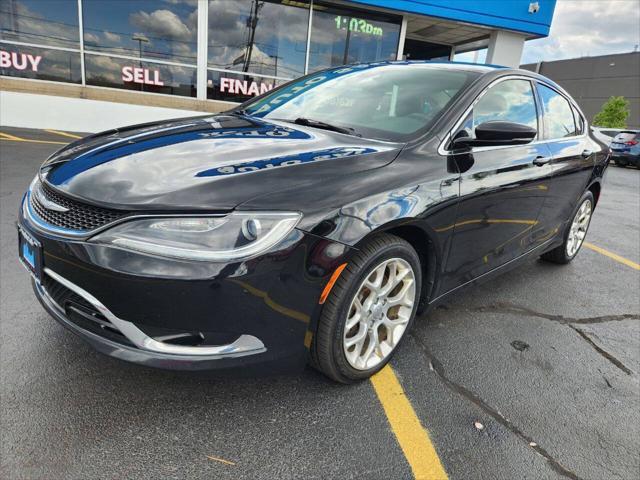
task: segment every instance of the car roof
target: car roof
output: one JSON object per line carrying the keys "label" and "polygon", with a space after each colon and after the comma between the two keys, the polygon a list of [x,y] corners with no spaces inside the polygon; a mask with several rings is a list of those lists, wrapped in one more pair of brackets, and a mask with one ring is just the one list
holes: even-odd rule
{"label": "car roof", "polygon": [[[488,76],[495,77],[506,75],[519,75],[542,81],[552,86],[566,95],[571,97],[561,86],[549,78],[532,71],[518,68],[513,68],[499,65],[470,63],[466,62],[446,61],[418,60],[398,60],[394,61],[373,62],[360,64],[358,65],[369,65],[373,66],[380,65],[405,65],[409,66],[416,65],[427,65],[446,69],[476,72],[484,77]],[[333,67],[328,70],[343,67]]]}
{"label": "car roof", "polygon": [[412,65],[417,64],[422,65],[426,64],[445,67],[453,69],[459,69],[463,70],[476,71],[480,73],[486,73],[500,69],[507,69],[508,67],[498,65],[486,64],[480,64],[467,62],[445,61],[421,60],[400,60],[396,61],[389,61],[388,64],[401,64]]}
{"label": "car roof", "polygon": [[319,71],[331,71],[351,67],[355,68],[368,66],[372,67],[388,65],[404,65],[408,66],[419,65],[425,65],[445,68],[453,70],[460,70],[473,71],[482,74],[492,72],[498,70],[507,70],[507,67],[496,65],[468,63],[469,62],[440,61],[424,60],[388,60],[384,61],[368,62],[355,63],[338,66],[329,67]]}

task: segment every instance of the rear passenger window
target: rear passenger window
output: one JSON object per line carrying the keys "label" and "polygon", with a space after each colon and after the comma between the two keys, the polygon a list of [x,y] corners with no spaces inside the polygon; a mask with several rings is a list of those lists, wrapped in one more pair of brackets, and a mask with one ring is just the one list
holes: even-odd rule
{"label": "rear passenger window", "polygon": [[486,92],[474,106],[472,111],[464,122],[456,136],[469,136],[475,139],[475,127],[484,122],[497,120],[514,122],[530,126],[537,129],[537,111],[531,83],[526,80],[506,80],[490,88]]}
{"label": "rear passenger window", "polygon": [[543,85],[539,84],[538,89],[542,101],[546,134],[545,138],[550,139],[554,139],[575,136],[577,131],[571,106],[565,98],[554,90]]}

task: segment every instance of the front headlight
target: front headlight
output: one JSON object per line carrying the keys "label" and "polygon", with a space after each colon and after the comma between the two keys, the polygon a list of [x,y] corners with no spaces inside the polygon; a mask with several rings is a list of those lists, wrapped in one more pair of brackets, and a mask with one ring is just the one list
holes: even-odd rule
{"label": "front headlight", "polygon": [[292,212],[235,212],[222,217],[162,217],[133,220],[117,225],[110,229],[91,238],[91,242],[115,246],[125,249],[159,256],[199,261],[222,262],[245,260],[263,253],[281,241],[290,233],[301,218],[301,214]]}

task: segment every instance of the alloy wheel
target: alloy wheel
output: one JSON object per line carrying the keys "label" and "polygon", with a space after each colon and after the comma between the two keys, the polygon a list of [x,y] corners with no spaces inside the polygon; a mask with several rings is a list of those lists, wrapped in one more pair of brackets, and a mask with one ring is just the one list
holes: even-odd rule
{"label": "alloy wheel", "polygon": [[403,336],[410,320],[416,298],[416,283],[413,268],[406,260],[399,258],[391,258],[375,266],[361,284],[349,307],[343,337],[343,346],[346,359],[352,367],[358,370],[368,370],[375,367],[387,359]]}
{"label": "alloy wheel", "polygon": [[584,240],[589,224],[592,212],[592,203],[590,199],[586,199],[579,208],[573,220],[568,236],[566,246],[566,253],[568,257],[573,257],[579,250]]}

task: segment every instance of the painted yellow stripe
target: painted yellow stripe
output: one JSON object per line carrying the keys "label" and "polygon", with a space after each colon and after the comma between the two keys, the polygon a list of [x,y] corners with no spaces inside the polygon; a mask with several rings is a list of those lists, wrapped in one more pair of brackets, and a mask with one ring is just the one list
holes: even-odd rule
{"label": "painted yellow stripe", "polygon": [[447,475],[426,430],[421,424],[394,372],[388,364],[379,372],[371,378],[374,389],[383,407],[389,423],[412,470],[415,478],[419,480],[447,480]]}
{"label": "painted yellow stripe", "polygon": [[0,132],[0,140],[10,141],[25,142],[30,143],[53,144],[63,145],[67,145],[67,142],[48,141],[38,140],[26,139],[18,137],[2,132]]}
{"label": "painted yellow stripe", "polygon": [[18,137],[2,132],[0,132],[0,138],[3,138],[9,140],[14,140],[19,141],[23,140],[22,138]]}
{"label": "painted yellow stripe", "polygon": [[228,465],[235,466],[236,464],[237,463],[228,460],[213,456],[209,455],[207,455],[207,458],[210,460],[214,461]]}
{"label": "painted yellow stripe", "polygon": [[640,264],[637,263],[623,257],[607,250],[598,246],[588,242],[584,242],[584,246],[596,252],[606,256],[618,262],[628,266],[636,270],[640,270]]}
{"label": "painted yellow stripe", "polygon": [[73,134],[65,132],[49,129],[45,129],[44,131],[55,134],[67,137],[76,139],[80,139],[84,137]]}

